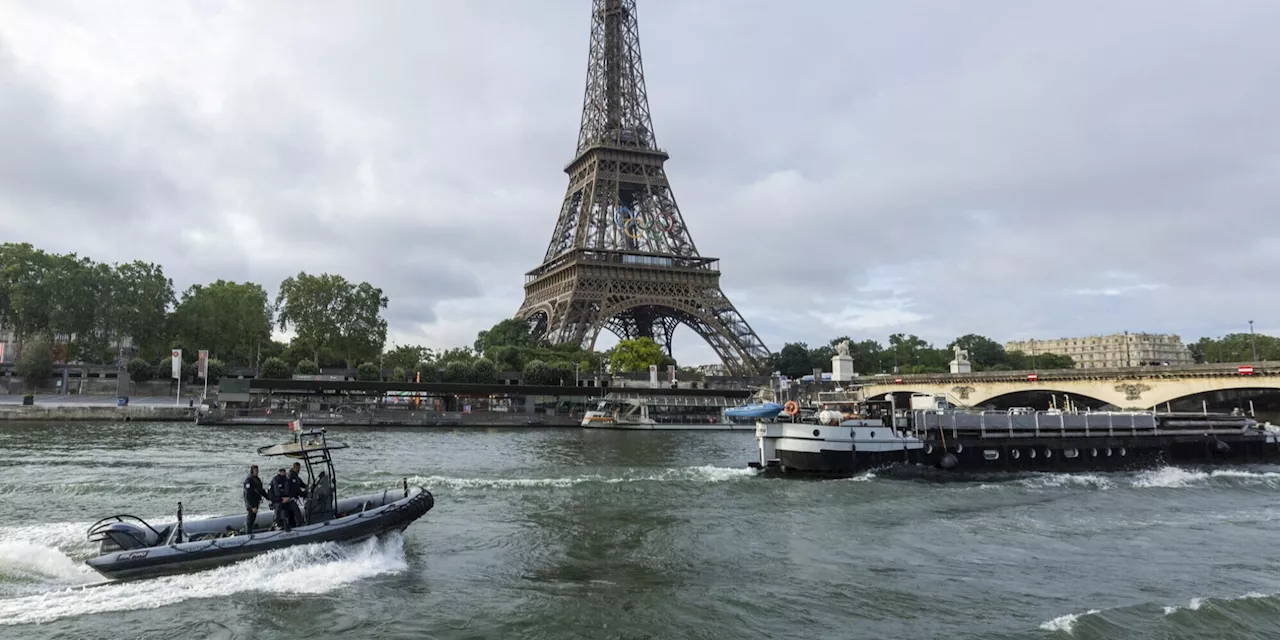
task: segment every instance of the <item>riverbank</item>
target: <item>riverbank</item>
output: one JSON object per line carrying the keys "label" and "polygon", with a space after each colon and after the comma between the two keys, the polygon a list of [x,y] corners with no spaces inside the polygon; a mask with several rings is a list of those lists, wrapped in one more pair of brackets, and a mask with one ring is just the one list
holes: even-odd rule
{"label": "riverbank", "polygon": [[133,422],[137,421],[154,422],[180,422],[193,420],[196,409],[186,406],[170,406],[150,405],[122,407],[84,404],[80,405],[32,405],[28,406],[7,404],[0,406],[0,422],[11,421],[34,422]]}

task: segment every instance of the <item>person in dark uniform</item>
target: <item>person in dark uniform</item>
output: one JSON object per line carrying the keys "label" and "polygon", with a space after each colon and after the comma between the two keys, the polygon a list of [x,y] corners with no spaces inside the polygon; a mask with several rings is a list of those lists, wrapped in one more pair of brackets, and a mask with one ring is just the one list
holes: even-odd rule
{"label": "person in dark uniform", "polygon": [[289,479],[284,468],[280,468],[270,483],[270,494],[274,501],[274,515],[276,524],[285,531],[290,531],[295,521],[292,509],[297,507],[292,504],[291,489]]}
{"label": "person in dark uniform", "polygon": [[249,474],[245,479],[243,485],[245,506],[247,511],[245,533],[247,535],[252,533],[258,511],[262,498],[267,498],[270,502],[270,497],[266,492],[259,477],[259,469],[258,465],[251,465]]}
{"label": "person in dark uniform", "polygon": [[295,461],[292,466],[288,475],[291,500],[290,512],[294,519],[295,526],[303,522],[303,516],[297,501],[306,498],[308,493],[305,483],[299,476],[301,464]]}

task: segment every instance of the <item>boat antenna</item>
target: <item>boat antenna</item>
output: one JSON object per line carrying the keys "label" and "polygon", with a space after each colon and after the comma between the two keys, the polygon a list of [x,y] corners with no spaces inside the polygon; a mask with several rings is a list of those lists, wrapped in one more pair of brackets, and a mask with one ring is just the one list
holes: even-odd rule
{"label": "boat antenna", "polygon": [[175,534],[177,543],[180,544],[183,542],[184,531],[183,530],[183,504],[180,500],[178,503],[176,531]]}

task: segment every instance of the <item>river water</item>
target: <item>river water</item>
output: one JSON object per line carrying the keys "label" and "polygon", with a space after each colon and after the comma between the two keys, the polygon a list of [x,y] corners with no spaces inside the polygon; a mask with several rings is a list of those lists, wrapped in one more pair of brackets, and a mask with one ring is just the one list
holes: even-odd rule
{"label": "river water", "polygon": [[515,429],[431,430],[332,428],[329,435],[352,446],[336,453],[340,493],[395,486],[403,476],[435,493],[436,507],[402,534],[362,544],[298,547],[204,573],[82,588],[101,579],[81,562],[94,551],[83,536],[91,521],[118,512],[171,521],[179,499],[189,517],[240,512],[239,482],[254,461],[268,477],[277,461],[258,458],[253,449],[288,438],[287,429],[137,424],[0,425],[0,638],[309,638],[313,637],[682,639],[801,638],[1280,638],[1279,468],[1165,469],[1118,474],[991,476],[957,482],[926,473],[871,473],[850,480],[804,481],[760,478],[745,468],[755,443],[749,433],[660,433]]}

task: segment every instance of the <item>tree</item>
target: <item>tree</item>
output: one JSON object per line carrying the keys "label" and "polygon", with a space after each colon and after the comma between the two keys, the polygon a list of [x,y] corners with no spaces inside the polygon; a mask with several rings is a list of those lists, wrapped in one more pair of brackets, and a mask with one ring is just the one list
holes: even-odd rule
{"label": "tree", "polygon": [[50,327],[52,300],[52,291],[49,272],[52,257],[26,243],[18,244],[7,243],[1,246],[4,253],[0,253],[0,277],[4,290],[0,295],[7,304],[2,317],[6,326],[12,330],[19,344],[29,337],[40,337],[51,338]]}
{"label": "tree", "polygon": [[165,276],[160,265],[136,261],[116,266],[112,292],[116,303],[112,311],[116,316],[114,321],[120,333],[131,338],[141,353],[158,358],[166,351],[166,321],[169,308],[175,301],[172,281]]}
{"label": "tree", "polygon": [[394,369],[399,368],[405,371],[415,371],[421,362],[431,359],[433,354],[432,350],[426,347],[414,345],[396,347],[383,355],[383,366]]}
{"label": "tree", "polygon": [[[548,378],[548,383],[562,385],[571,384],[575,377],[574,364],[563,360],[550,363],[547,368]],[[648,365],[645,365],[644,370],[648,371]]]}
{"label": "tree", "polygon": [[393,369],[392,376],[392,380],[399,382],[403,382],[407,381],[407,374],[405,368],[397,366]]}
{"label": "tree", "polygon": [[265,379],[288,379],[291,377],[288,365],[280,357],[270,357],[264,361],[259,371],[259,377]]}
{"label": "tree", "polygon": [[153,376],[155,372],[155,365],[140,357],[135,357],[127,364],[127,369],[130,379],[134,382],[144,382],[150,380]]}
{"label": "tree", "polygon": [[650,365],[661,365],[664,361],[665,355],[660,347],[653,339],[646,337],[622,340],[613,348],[610,361],[611,370],[616,373],[648,371]]}
{"label": "tree", "polygon": [[52,353],[48,344],[41,342],[28,342],[23,345],[21,353],[15,366],[15,371],[23,380],[24,391],[27,396],[33,394],[40,384],[48,381],[53,372],[53,362]]}
{"label": "tree", "polygon": [[470,362],[459,360],[454,360],[446,364],[443,369],[442,376],[442,381],[450,383],[463,383],[468,381],[471,377],[472,371],[472,367]]}
{"label": "tree", "polygon": [[1217,363],[1230,362],[1254,362],[1254,350],[1256,346],[1257,359],[1263,361],[1280,360],[1280,338],[1264,334],[1232,333],[1216,339],[1206,337],[1188,346],[1197,362]]}
{"label": "tree", "polygon": [[480,331],[474,344],[474,350],[479,353],[487,353],[491,349],[497,347],[533,347],[539,345],[539,340],[533,335],[530,325],[525,321],[513,318],[508,318],[499,322],[489,329]]}
{"label": "tree", "polygon": [[442,373],[434,363],[428,362],[422,362],[416,371],[419,380],[424,383],[441,381]]}
{"label": "tree", "polygon": [[208,382],[213,383],[219,381],[226,375],[227,369],[226,365],[222,360],[215,358],[210,358],[207,362],[207,372]]}
{"label": "tree", "polygon": [[493,384],[496,380],[496,374],[497,370],[494,362],[486,358],[480,358],[471,364],[471,381],[478,384]]}
{"label": "tree", "polygon": [[541,385],[552,384],[551,379],[551,370],[547,367],[546,363],[540,360],[533,360],[526,364],[522,372],[522,377],[524,384],[531,385]]}
{"label": "tree", "polygon": [[994,366],[1005,363],[1005,351],[1002,345],[986,337],[971,333],[957,338],[947,345],[947,350],[951,351],[955,346],[968,351],[970,361],[974,369],[978,371],[986,370]]}
{"label": "tree", "polygon": [[475,353],[470,347],[458,347],[445,350],[438,355],[434,361],[437,367],[443,368],[453,362],[460,362],[469,364],[478,358],[479,354]]}
{"label": "tree", "polygon": [[362,381],[381,381],[382,377],[381,371],[376,364],[370,362],[366,362],[359,365],[356,369],[356,379]]}
{"label": "tree", "polygon": [[388,306],[388,300],[381,290],[365,282],[355,285],[341,276],[328,274],[312,275],[301,272],[282,281],[276,302],[279,329],[286,330],[292,325],[299,341],[311,347],[315,361],[319,361],[321,348],[332,348],[343,357],[348,367],[361,360],[374,358],[381,353],[386,340],[387,324],[380,314]]}
{"label": "tree", "polygon": [[800,342],[798,343],[786,343],[778,353],[775,364],[777,369],[781,374],[790,378],[798,378],[812,373],[812,360],[807,343]]}
{"label": "tree", "polygon": [[307,359],[300,359],[297,363],[294,369],[297,374],[304,375],[317,375],[321,373],[321,368],[313,360]]}
{"label": "tree", "polygon": [[68,345],[68,359],[79,359],[82,352],[93,343],[100,310],[105,301],[97,277],[99,273],[93,261],[72,255],[50,256],[49,272],[48,276],[50,289],[49,334],[55,338],[65,338]]}
{"label": "tree", "polygon": [[241,283],[220,280],[208,285],[193,285],[186,290],[171,317],[172,336],[192,349],[209,349],[211,357],[217,357],[241,365],[248,365],[254,362],[257,350],[262,343],[270,341],[273,322],[273,313],[266,290],[256,283]]}
{"label": "tree", "polygon": [[1074,368],[1075,364],[1073,359],[1069,356],[1049,353],[1042,353],[1030,356],[1021,351],[1015,350],[1006,353],[1006,364],[1010,370],[1045,370]]}

